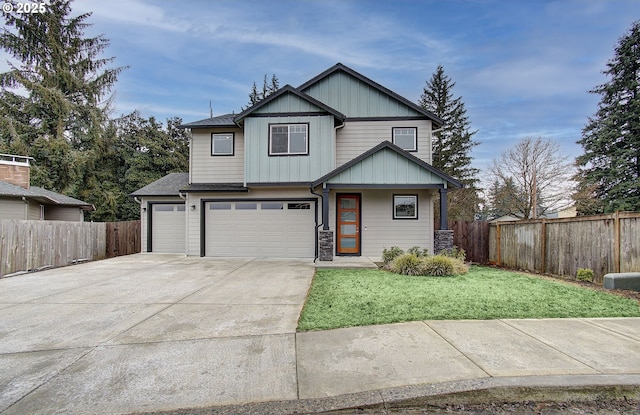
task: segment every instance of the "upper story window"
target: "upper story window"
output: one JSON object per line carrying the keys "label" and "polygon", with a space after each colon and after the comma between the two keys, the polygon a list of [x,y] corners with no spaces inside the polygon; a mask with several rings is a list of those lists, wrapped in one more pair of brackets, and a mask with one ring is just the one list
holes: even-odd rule
{"label": "upper story window", "polygon": [[269,155],[308,155],[308,124],[291,124],[287,125],[279,124],[270,124],[269,147]]}
{"label": "upper story window", "polygon": [[417,151],[417,127],[396,127],[391,129],[393,135],[392,142],[396,145],[405,150],[410,151]]}
{"label": "upper story window", "polygon": [[234,156],[234,133],[212,133],[211,137],[211,156]]}

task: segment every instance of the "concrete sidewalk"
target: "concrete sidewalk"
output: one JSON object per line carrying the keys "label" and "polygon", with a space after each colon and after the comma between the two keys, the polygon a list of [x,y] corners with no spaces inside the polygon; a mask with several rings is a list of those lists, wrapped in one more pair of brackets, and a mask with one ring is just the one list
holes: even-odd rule
{"label": "concrete sidewalk", "polygon": [[311,261],[290,260],[185,258],[181,256],[140,254],[0,280],[0,414],[122,414],[148,412],[193,414],[208,413],[309,413],[360,407],[386,408],[411,402],[446,402],[484,390],[486,400],[519,390],[551,396],[553,391],[606,389],[640,398],[640,318],[464,321],[426,321],[301,333],[294,331],[315,267]]}

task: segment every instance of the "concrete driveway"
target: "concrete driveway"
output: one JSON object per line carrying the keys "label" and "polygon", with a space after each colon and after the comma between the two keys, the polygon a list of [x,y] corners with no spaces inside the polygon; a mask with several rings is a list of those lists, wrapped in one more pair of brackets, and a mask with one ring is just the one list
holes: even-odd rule
{"label": "concrete driveway", "polygon": [[272,400],[297,399],[295,328],[315,269],[312,261],[294,260],[187,258],[178,255],[140,254],[14,277],[0,280],[0,414],[101,413],[123,413]]}

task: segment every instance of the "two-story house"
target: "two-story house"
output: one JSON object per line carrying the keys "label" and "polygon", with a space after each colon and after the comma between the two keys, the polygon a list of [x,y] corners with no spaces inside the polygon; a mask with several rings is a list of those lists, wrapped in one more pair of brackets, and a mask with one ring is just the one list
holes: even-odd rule
{"label": "two-story house", "polygon": [[245,111],[184,124],[191,131],[190,172],[171,174],[131,194],[141,203],[143,252],[178,252],[196,256],[293,257],[332,259],[333,255],[357,255],[380,257],[385,246],[434,248],[434,204],[439,200],[441,211],[441,229],[446,229],[446,202],[448,189],[462,187],[460,182],[431,166],[432,131],[443,124],[435,115],[342,64],[337,64],[297,88],[287,85]]}

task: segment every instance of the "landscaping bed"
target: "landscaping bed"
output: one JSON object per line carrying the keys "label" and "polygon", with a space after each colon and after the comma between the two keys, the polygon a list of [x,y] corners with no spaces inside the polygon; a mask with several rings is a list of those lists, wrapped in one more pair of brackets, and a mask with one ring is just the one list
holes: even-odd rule
{"label": "landscaping bed", "polygon": [[297,328],[302,331],[421,320],[527,318],[625,317],[640,317],[640,306],[637,298],[631,294],[626,298],[607,292],[587,283],[568,282],[489,267],[473,266],[467,274],[445,277],[405,276],[381,270],[318,269]]}

